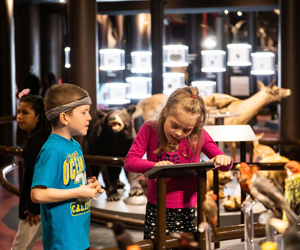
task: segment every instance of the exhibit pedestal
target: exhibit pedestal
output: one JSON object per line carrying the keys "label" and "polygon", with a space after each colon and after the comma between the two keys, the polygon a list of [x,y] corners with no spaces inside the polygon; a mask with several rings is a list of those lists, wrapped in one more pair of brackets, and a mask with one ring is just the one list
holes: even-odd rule
{"label": "exhibit pedestal", "polygon": [[[149,170],[139,177],[140,179],[144,178],[149,179],[156,179],[157,190],[156,205],[157,203],[156,234],[156,245],[155,249],[161,250],[166,249],[166,178],[182,178],[189,175],[196,175],[197,179],[197,226],[203,221],[202,208],[202,204],[205,200],[206,188],[206,171],[214,169],[214,163],[210,162],[202,162],[200,163],[178,164],[171,165],[167,165],[155,167]],[[196,237],[199,242],[202,249],[205,249],[205,238],[204,233],[200,233],[198,230]]]}

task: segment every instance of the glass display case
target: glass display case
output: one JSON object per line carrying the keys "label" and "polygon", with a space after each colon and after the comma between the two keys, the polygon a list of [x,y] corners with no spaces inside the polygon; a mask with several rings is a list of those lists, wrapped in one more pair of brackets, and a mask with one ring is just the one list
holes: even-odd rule
{"label": "glass display case", "polygon": [[185,86],[185,74],[183,73],[174,73],[170,72],[168,73],[164,73],[163,76],[163,93],[169,95],[176,89]]}
{"label": "glass display case", "polygon": [[125,83],[117,82],[113,82],[115,83],[106,83],[104,87],[105,87],[105,92],[106,98],[105,103],[108,105],[121,105],[130,103],[130,101],[127,97],[127,95],[129,84]]}
{"label": "glass display case", "polygon": [[250,44],[240,43],[237,43],[233,44],[229,44],[227,45],[228,53],[227,65],[230,66],[251,66],[250,54],[251,52],[252,47]]}
{"label": "glass display case", "polygon": [[152,87],[152,81],[150,77],[128,77],[127,76],[126,81],[129,85],[128,90],[128,92],[126,96],[129,99],[142,99],[146,98],[151,97]]}
{"label": "glass display case", "polygon": [[202,61],[202,66],[201,71],[204,72],[224,72],[226,71],[225,62],[225,58],[226,52],[222,50],[203,50],[201,51]]}
{"label": "glass display case", "polygon": [[151,73],[152,71],[152,63],[151,59],[152,55],[152,52],[148,51],[134,51],[132,52],[131,53],[131,72],[134,73]]}
{"label": "glass display case", "polygon": [[199,90],[199,95],[202,97],[215,93],[216,86],[216,82],[214,81],[207,81],[203,80],[201,81],[194,81],[190,84],[193,86],[197,87]]}
{"label": "glass display case", "polygon": [[184,45],[164,45],[163,48],[164,57],[163,64],[165,67],[179,67],[188,66],[188,46]]}
{"label": "glass display case", "polygon": [[271,52],[256,52],[251,54],[252,58],[252,67],[251,74],[254,75],[270,75],[275,74],[275,54]]}
{"label": "glass display case", "polygon": [[99,51],[100,55],[100,70],[105,71],[113,71],[124,70],[125,68],[125,51],[120,49],[102,49]]}

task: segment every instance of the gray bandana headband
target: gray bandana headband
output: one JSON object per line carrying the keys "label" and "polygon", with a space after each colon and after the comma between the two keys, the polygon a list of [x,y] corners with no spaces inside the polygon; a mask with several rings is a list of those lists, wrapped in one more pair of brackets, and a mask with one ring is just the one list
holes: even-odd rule
{"label": "gray bandana headband", "polygon": [[47,111],[46,114],[47,118],[49,121],[59,116],[61,113],[70,111],[71,110],[79,106],[84,105],[91,105],[92,102],[89,96],[86,96],[77,100],[64,105],[58,106],[52,109]]}

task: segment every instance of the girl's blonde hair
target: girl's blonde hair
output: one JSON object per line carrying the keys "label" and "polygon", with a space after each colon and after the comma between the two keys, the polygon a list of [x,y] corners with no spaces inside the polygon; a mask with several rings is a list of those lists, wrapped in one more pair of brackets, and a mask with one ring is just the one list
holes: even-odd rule
{"label": "girl's blonde hair", "polygon": [[206,121],[207,117],[207,111],[203,99],[199,95],[199,91],[197,87],[184,87],[176,90],[170,95],[165,106],[159,116],[157,122],[158,135],[160,142],[159,148],[154,152],[160,155],[163,151],[167,151],[167,144],[168,142],[164,130],[164,124],[167,117],[171,115],[176,116],[176,113],[179,107],[180,108],[189,113],[196,114],[200,114],[194,128],[190,135],[188,136],[188,140],[192,148],[192,153],[195,157],[200,146],[201,140],[201,131]]}
{"label": "girl's blonde hair", "polygon": [[[51,86],[47,92],[44,100],[45,108],[45,112],[46,112],[56,107],[73,102],[83,97],[88,96],[88,92],[80,87],[73,84],[64,83],[60,84]],[[51,125],[56,125],[59,119],[58,117],[51,120]],[[68,112],[65,112],[71,114],[72,110]]]}

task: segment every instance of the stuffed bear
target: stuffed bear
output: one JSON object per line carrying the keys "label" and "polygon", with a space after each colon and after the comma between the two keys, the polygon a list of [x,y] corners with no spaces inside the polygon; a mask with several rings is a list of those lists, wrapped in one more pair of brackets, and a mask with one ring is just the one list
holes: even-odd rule
{"label": "stuffed bear", "polygon": [[[129,150],[132,143],[136,136],[136,133],[133,126],[132,114],[135,110],[135,106],[131,105],[127,109],[113,110],[106,112],[100,110],[96,110],[97,117],[92,119],[88,132],[83,141],[83,149],[85,154],[116,157],[125,157]],[[119,180],[119,176],[121,171],[121,167],[107,166],[101,166],[101,170],[105,186],[107,197],[107,201],[117,201],[120,199],[120,195],[116,190],[125,186]],[[133,178],[138,174],[126,172],[131,188],[129,194],[131,196],[138,196],[143,195],[143,190],[138,181],[134,181]],[[98,176],[99,172],[99,167],[95,166],[87,166],[87,176]]]}

